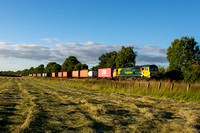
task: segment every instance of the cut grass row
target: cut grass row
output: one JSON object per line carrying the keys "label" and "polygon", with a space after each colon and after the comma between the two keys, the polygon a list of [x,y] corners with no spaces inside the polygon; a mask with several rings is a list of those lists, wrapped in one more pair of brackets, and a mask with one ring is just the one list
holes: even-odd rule
{"label": "cut grass row", "polygon": [[87,89],[105,92],[114,93],[126,94],[139,95],[155,97],[164,98],[170,98],[179,100],[184,101],[195,102],[200,103],[200,83],[198,83],[190,84],[188,89],[188,84],[186,83],[182,83],[176,82],[172,83],[168,81],[162,81],[160,84],[160,81],[115,81],[111,80],[83,79],[69,79],[47,78],[38,78],[39,81],[49,83],[63,84],[65,85],[79,87]]}

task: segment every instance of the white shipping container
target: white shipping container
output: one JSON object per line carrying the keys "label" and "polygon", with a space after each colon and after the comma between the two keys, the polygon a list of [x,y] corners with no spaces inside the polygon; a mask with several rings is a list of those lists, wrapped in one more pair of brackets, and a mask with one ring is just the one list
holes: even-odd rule
{"label": "white shipping container", "polygon": [[47,77],[47,73],[42,73],[43,78],[44,77]]}
{"label": "white shipping container", "polygon": [[97,77],[98,76],[98,72],[96,71],[89,71],[88,73],[88,77]]}

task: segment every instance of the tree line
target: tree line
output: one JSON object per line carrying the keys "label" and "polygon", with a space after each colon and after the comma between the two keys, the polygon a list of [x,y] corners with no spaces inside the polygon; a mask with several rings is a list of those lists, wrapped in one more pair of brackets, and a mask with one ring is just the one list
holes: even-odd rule
{"label": "tree line", "polygon": [[[193,37],[183,37],[180,39],[175,39],[168,48],[166,53],[169,64],[168,68],[166,70],[163,66],[159,67],[159,74],[161,78],[175,80],[184,80],[187,82],[191,82],[200,81],[200,51],[198,43],[197,43]],[[135,66],[136,62],[135,60],[137,56],[137,54],[133,49],[135,48],[131,46],[127,47],[122,46],[120,51],[116,52],[117,51],[114,51],[107,53],[102,54],[98,59],[100,63],[96,66],[92,66],[91,70],[97,70],[100,68],[114,68],[127,67],[131,67]],[[49,62],[45,68],[43,64],[42,64],[35,68],[31,67],[30,69],[23,69],[25,70],[15,72],[11,71],[2,71],[1,70],[0,75],[22,75],[26,76],[30,73],[48,73],[50,76],[52,72],[67,71],[80,70],[84,69],[88,69],[88,65],[87,64],[83,64],[79,61],[77,59],[75,56],[69,56],[69,57],[65,59],[65,60],[61,67],[61,65],[55,62]]]}
{"label": "tree line", "polygon": [[[36,68],[32,67],[29,69],[25,69],[21,71],[20,70],[16,72],[10,71],[2,71],[1,70],[0,75],[8,76],[15,75],[21,76],[19,75],[27,76],[30,74],[44,73],[48,73],[48,74],[50,77],[52,72],[71,71],[79,70],[88,69],[88,65],[87,64],[83,64],[74,56],[69,56],[69,57],[65,59],[64,63],[61,65],[55,62],[49,62],[45,68],[43,64],[42,64],[37,67]],[[133,47],[126,47],[122,46],[120,51],[118,52],[114,51],[109,53],[103,54],[99,57],[99,63],[98,65],[91,68],[91,70],[96,70],[99,68],[106,68],[113,67],[111,68],[122,67],[130,67],[135,65],[135,62],[136,54],[133,50]]]}

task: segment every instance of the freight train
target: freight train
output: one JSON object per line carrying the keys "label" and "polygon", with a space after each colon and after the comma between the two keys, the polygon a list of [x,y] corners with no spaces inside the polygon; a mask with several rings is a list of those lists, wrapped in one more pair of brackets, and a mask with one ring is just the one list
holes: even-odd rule
{"label": "freight train", "polygon": [[[102,78],[119,79],[149,79],[154,77],[158,77],[158,67],[155,65],[142,65],[144,66],[139,66],[123,68],[101,68],[97,70],[99,71],[82,70],[78,71],[66,72],[60,72],[56,73],[54,72],[52,73],[52,77],[69,78],[86,78],[90,77],[97,78]],[[37,74],[29,74],[29,76],[40,77],[48,77],[48,74],[46,73],[39,74],[41,73]]]}

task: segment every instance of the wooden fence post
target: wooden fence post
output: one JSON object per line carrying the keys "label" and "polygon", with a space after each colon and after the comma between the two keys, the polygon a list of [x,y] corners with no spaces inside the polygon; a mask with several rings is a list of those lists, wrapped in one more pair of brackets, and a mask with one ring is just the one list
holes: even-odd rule
{"label": "wooden fence post", "polygon": [[140,82],[138,85],[138,90],[140,87]]}
{"label": "wooden fence post", "polygon": [[147,89],[149,89],[150,85],[150,81],[147,85]]}
{"label": "wooden fence post", "polygon": [[190,84],[188,84],[187,89],[188,92],[190,88]]}
{"label": "wooden fence post", "polygon": [[158,90],[160,90],[161,86],[161,82],[159,82]]}
{"label": "wooden fence post", "polygon": [[174,85],[174,83],[171,83],[171,87],[170,89],[172,92]]}

